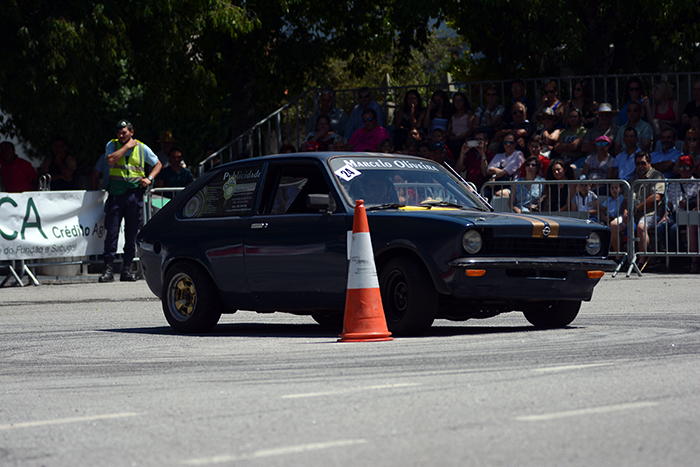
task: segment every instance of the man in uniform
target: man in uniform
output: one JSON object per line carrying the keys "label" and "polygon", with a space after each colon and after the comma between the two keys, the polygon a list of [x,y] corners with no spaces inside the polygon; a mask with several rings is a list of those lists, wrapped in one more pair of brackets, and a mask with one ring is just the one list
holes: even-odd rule
{"label": "man in uniform", "polygon": [[[120,277],[120,281],[134,281],[138,279],[130,272],[131,263],[135,255],[135,242],[138,231],[142,223],[143,201],[144,192],[161,170],[162,165],[151,149],[146,145],[133,138],[134,130],[132,124],[125,120],[120,120],[116,126],[117,138],[108,142],[105,151],[105,158],[110,167],[108,190],[109,195],[105,209],[105,226],[106,232],[104,254],[105,271],[98,282],[110,282],[114,280],[113,271],[114,257],[116,253],[121,221],[125,219],[125,241],[122,271]],[[153,167],[147,176],[146,171],[146,164]]]}

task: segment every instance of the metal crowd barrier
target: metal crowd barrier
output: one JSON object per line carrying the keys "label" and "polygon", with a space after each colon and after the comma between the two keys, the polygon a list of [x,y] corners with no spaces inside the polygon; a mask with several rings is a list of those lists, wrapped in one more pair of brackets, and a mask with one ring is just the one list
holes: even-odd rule
{"label": "metal crowd barrier", "polygon": [[173,198],[181,191],[184,190],[184,187],[169,187],[165,188],[156,188],[147,191],[144,195],[144,224],[146,223]]}

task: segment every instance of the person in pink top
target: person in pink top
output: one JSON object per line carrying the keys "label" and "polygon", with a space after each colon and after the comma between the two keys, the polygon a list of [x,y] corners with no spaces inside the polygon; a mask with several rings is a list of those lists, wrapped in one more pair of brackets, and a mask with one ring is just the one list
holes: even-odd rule
{"label": "person in pink top", "polygon": [[364,126],[353,133],[349,141],[350,148],[355,151],[377,152],[383,140],[392,138],[389,132],[378,124],[377,115],[374,109],[368,108],[363,111],[362,117]]}

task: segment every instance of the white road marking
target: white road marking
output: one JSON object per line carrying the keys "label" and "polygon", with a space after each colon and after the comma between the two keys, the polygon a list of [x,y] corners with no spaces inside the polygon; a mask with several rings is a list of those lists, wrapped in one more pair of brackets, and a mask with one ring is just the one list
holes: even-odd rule
{"label": "white road marking", "polygon": [[572,365],[553,367],[541,368],[532,370],[533,372],[542,373],[554,372],[563,371],[574,370],[578,369],[595,367],[612,365],[615,363],[611,362],[611,363],[584,364],[576,365]]}
{"label": "white road marking", "polygon": [[206,465],[223,463],[242,460],[247,460],[291,454],[348,446],[367,443],[367,439],[351,439],[349,440],[342,440],[319,443],[314,443],[261,450],[255,452],[247,455],[222,455],[205,458],[195,458],[186,460],[181,463],[188,465]]}
{"label": "white road marking", "polygon": [[617,411],[637,409],[652,407],[659,405],[659,402],[638,402],[634,403],[621,404],[583,409],[551,413],[547,414],[522,416],[514,418],[519,421],[544,421],[577,416],[608,413]]}
{"label": "white road marking", "polygon": [[357,392],[368,390],[385,389],[389,389],[405,387],[418,386],[420,383],[399,383],[393,384],[351,388],[339,390],[322,392],[311,393],[295,394],[283,395],[282,398],[287,399],[299,398],[314,397],[342,394]]}
{"label": "white road marking", "polygon": [[123,413],[107,414],[91,416],[77,417],[29,422],[0,425],[0,430],[7,430],[19,428],[24,428],[45,426],[90,421],[112,419],[142,415],[138,413],[128,412]]}

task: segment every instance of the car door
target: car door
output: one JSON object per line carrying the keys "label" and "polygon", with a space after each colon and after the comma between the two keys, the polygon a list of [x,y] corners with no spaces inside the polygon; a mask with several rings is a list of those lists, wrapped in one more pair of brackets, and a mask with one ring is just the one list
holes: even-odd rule
{"label": "car door", "polygon": [[[347,234],[348,216],[331,187],[326,171],[318,161],[271,163],[267,169],[257,215],[252,217],[245,239],[245,266],[249,287],[260,308],[283,310],[331,308],[343,308],[347,277]],[[308,194],[330,194],[334,212],[322,212],[308,208],[306,203]]]}

